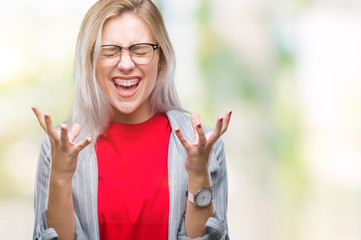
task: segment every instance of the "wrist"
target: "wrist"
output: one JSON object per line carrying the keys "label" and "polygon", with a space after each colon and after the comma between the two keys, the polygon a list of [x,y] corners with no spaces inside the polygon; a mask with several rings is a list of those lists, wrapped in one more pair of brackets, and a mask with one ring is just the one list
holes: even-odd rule
{"label": "wrist", "polygon": [[209,188],[211,187],[211,178],[209,173],[204,173],[206,174],[198,175],[189,175],[188,178],[188,189],[193,193],[195,193],[200,189],[204,187]]}
{"label": "wrist", "polygon": [[71,189],[72,185],[72,177],[64,176],[63,174],[59,174],[55,171],[51,171],[50,174],[50,185],[57,188],[61,188],[66,189],[70,187]]}

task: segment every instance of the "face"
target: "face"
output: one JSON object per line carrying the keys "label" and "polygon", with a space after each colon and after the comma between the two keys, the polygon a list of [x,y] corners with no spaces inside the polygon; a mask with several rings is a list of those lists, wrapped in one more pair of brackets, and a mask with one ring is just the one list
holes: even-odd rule
{"label": "face", "polygon": [[[159,50],[155,50],[153,60],[149,63],[145,65],[135,64],[130,57],[126,49],[122,54],[121,58],[118,64],[114,66],[104,66],[98,61],[96,66],[97,78],[103,90],[112,106],[114,114],[114,121],[129,123],[139,123],[145,121],[153,115],[152,108],[150,102],[150,97],[155,85],[158,72],[159,58]],[[116,45],[126,47],[138,43],[156,43],[147,24],[139,17],[131,13],[127,13],[108,20],[105,24],[103,28],[101,45]]]}

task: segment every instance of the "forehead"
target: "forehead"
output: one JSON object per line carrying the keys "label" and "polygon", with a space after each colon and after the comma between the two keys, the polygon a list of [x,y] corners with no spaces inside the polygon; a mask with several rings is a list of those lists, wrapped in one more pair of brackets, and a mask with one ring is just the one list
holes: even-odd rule
{"label": "forehead", "polygon": [[143,19],[136,15],[131,13],[125,13],[120,16],[114,17],[106,21],[103,27],[102,34],[102,44],[115,44],[123,46],[128,46],[132,44],[144,42],[147,43],[154,43],[154,39],[153,39],[151,31],[149,27]]}

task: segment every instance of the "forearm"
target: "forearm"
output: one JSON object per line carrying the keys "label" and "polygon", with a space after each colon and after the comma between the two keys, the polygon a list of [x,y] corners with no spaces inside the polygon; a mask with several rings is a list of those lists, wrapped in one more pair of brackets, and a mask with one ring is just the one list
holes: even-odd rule
{"label": "forearm", "polygon": [[[227,129],[230,119],[231,111],[225,115],[223,122],[223,117],[218,118],[216,123],[215,130],[205,133],[197,113],[193,113],[191,117],[191,122],[195,135],[192,143],[186,138],[184,136],[180,128],[176,128],[175,132],[180,142],[186,150],[187,154],[185,161],[185,167],[188,174],[188,191],[199,196],[197,193],[201,188],[210,188],[212,183],[209,170],[210,168],[211,154],[213,146],[219,138]],[[210,218],[215,216],[215,210],[212,200],[209,204],[209,190],[205,189],[198,193],[204,195],[199,199],[201,202],[205,199],[204,203],[199,204],[207,207],[202,207],[196,206],[188,200],[187,201],[185,217],[185,230],[187,238],[196,238],[206,235],[206,230],[205,228],[206,224]],[[224,231],[220,231],[220,238],[222,238],[226,231],[226,225]],[[206,194],[208,190],[208,198]]]}
{"label": "forearm", "polygon": [[[190,238],[194,238],[203,236],[206,234],[205,230],[205,226],[207,221],[210,217],[214,217],[214,206],[212,201],[207,207],[202,207],[196,206],[188,200],[187,200],[185,220],[186,235]],[[201,177],[189,177],[188,184],[188,190],[194,194],[203,187],[211,188],[211,182],[209,174],[205,175],[207,176]]]}
{"label": "forearm", "polygon": [[73,204],[72,193],[72,184],[71,180],[65,180],[58,178],[55,174],[51,173],[49,185],[49,197],[46,215],[49,228],[54,228],[58,235],[60,240],[74,239],[75,235],[75,224]]}

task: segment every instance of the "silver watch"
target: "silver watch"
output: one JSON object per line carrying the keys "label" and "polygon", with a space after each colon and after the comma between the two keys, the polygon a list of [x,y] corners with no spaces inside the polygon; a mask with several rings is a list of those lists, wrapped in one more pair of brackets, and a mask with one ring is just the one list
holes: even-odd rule
{"label": "silver watch", "polygon": [[213,188],[212,186],[209,188],[204,187],[198,190],[196,194],[191,193],[187,188],[186,195],[186,196],[190,202],[194,204],[195,206],[204,207],[208,206],[211,202],[213,199]]}

